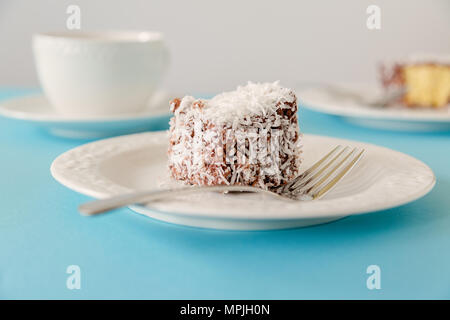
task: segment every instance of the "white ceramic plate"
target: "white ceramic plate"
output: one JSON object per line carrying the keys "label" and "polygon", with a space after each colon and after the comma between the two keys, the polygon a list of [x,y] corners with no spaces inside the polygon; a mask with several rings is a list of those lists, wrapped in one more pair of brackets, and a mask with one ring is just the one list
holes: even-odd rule
{"label": "white ceramic plate", "polygon": [[169,112],[169,101],[178,95],[176,95],[161,91],[154,94],[154,96],[146,109],[138,113],[128,114],[80,118],[69,117],[58,113],[53,109],[46,97],[42,94],[27,95],[22,97],[5,100],[0,102],[0,114],[6,117],[28,122],[36,126],[41,127],[56,135],[71,138],[78,138],[87,139],[105,137],[151,130],[154,131],[167,129],[168,121],[170,117]]}
{"label": "white ceramic plate", "polygon": [[[404,107],[399,105],[386,108],[378,108],[356,102],[349,98],[338,96],[325,87],[312,87],[299,90],[296,91],[301,105],[310,109],[329,114],[339,116],[350,122],[365,126],[393,130],[422,131],[437,131],[450,130],[450,105],[442,110],[426,109],[413,109]],[[369,98],[381,95],[381,90],[375,86],[355,84],[340,84],[334,86]]]}
{"label": "white ceramic plate", "polygon": [[[211,192],[162,200],[143,206],[131,206],[134,211],[163,221],[191,226],[222,229],[251,230],[290,228],[329,222],[346,216],[386,209],[408,203],[421,197],[431,190],[435,183],[435,177],[430,168],[420,161],[402,153],[378,146],[352,141],[312,135],[303,135],[304,154],[303,168],[307,168],[338,144],[361,147],[366,150],[365,155],[354,169],[331,191],[320,200],[297,202],[287,202],[258,194],[220,194]],[[51,172],[54,178],[68,188],[95,198],[102,198],[133,191],[160,188],[168,183],[166,150],[168,143],[167,132],[151,132],[117,137],[89,143],[71,150],[59,156],[51,165]]]}

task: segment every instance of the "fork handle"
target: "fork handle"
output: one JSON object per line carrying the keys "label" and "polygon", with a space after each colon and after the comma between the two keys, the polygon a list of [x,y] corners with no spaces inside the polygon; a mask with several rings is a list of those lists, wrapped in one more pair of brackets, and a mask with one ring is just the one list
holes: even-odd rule
{"label": "fork handle", "polygon": [[267,194],[278,199],[287,199],[273,192],[254,187],[246,186],[220,186],[192,186],[173,189],[169,189],[157,190],[134,192],[103,199],[91,201],[80,205],[78,208],[81,214],[88,216],[91,216],[103,213],[126,206],[137,204],[141,204],[173,195],[178,195],[202,192],[216,191],[223,192],[233,191],[240,192],[255,192]]}

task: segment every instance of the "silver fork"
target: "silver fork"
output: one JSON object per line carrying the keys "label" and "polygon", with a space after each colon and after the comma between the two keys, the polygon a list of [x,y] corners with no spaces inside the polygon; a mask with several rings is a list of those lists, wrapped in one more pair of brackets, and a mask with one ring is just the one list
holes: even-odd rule
{"label": "silver fork", "polygon": [[301,174],[286,184],[270,191],[248,186],[227,186],[223,185],[217,186],[194,186],[171,189],[158,190],[135,192],[104,199],[91,201],[83,204],[79,206],[79,211],[84,215],[91,216],[106,212],[122,207],[135,204],[143,204],[169,196],[202,192],[216,191],[223,192],[254,192],[267,194],[275,198],[286,200],[313,200],[318,199],[332,189],[356,164],[361,158],[364,152],[364,149],[345,147],[339,145]]}

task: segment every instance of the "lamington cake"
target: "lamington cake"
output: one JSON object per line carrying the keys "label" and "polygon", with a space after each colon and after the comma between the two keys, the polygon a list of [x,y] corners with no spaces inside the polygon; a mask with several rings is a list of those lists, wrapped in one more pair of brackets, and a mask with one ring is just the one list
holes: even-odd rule
{"label": "lamington cake", "polygon": [[439,56],[421,55],[408,58],[405,61],[382,65],[380,69],[380,73],[382,85],[386,90],[402,88],[406,89],[401,102],[408,107],[443,108],[450,102],[450,56]]}
{"label": "lamington cake", "polygon": [[170,101],[170,108],[173,115],[170,121],[168,160],[170,175],[173,179],[192,185],[235,185],[256,186],[267,190],[285,184],[298,174],[300,163],[300,137],[297,116],[297,98],[292,90],[281,87],[278,82],[270,83],[249,83],[244,86],[240,86],[234,91],[222,93],[208,100],[187,96]]}

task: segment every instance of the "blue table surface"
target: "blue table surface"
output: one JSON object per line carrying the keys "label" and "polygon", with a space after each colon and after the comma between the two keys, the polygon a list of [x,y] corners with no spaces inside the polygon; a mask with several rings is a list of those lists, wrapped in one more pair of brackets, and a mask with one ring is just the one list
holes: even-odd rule
{"label": "blue table surface", "polygon": [[[179,226],[157,221],[134,213],[128,209],[121,209],[113,214],[90,218],[79,216],[76,206],[89,199],[62,186],[51,177],[49,169],[52,160],[60,154],[87,141],[58,138],[21,121],[0,118],[0,298],[19,299],[297,299],[450,299],[450,133],[411,133],[375,130],[350,125],[338,118],[302,109],[299,114],[302,132],[359,140],[384,146],[404,152],[426,162],[437,175],[437,183],[432,192],[418,201],[390,210],[346,218],[330,224],[300,229],[253,232],[218,231]],[[379,265],[381,272],[381,289],[369,290],[366,285],[368,265]],[[66,285],[68,265],[80,266],[81,289],[69,290]],[[2,88],[0,92],[0,100],[29,93],[29,89]]]}

